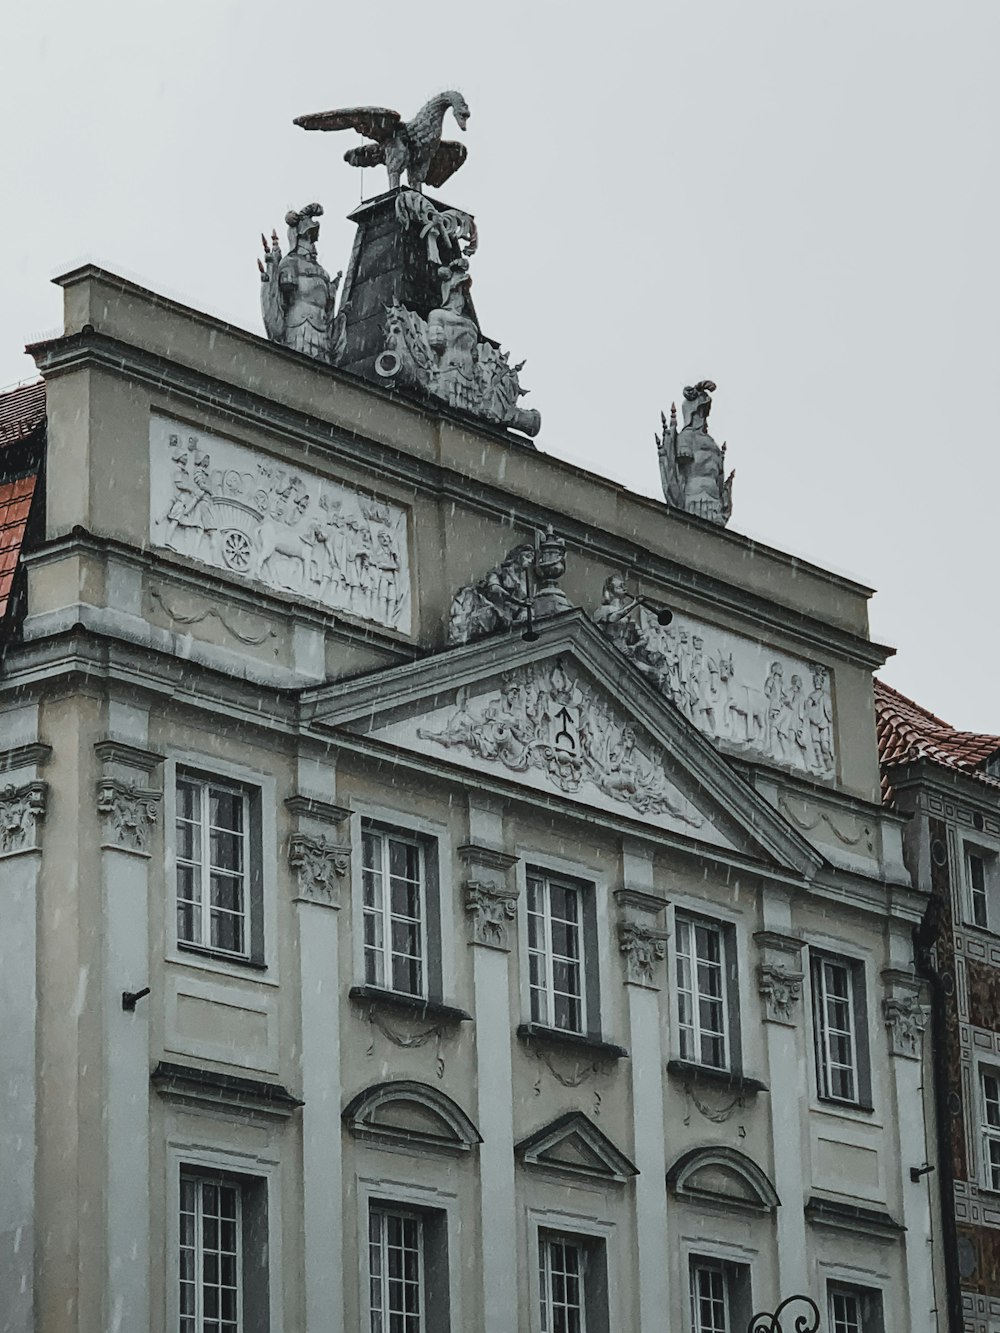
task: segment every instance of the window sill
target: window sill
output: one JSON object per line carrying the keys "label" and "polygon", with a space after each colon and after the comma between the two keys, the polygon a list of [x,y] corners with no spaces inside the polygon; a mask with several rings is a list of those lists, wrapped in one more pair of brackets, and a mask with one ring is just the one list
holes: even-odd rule
{"label": "window sill", "polygon": [[684,1060],[674,1059],[667,1062],[667,1073],[697,1084],[706,1083],[735,1092],[753,1094],[768,1091],[767,1085],[758,1079],[744,1075],[735,1071],[704,1065]]}
{"label": "window sill", "polygon": [[870,1116],[874,1114],[874,1105],[863,1102],[850,1102],[822,1096],[818,1093],[817,1098],[819,1109],[832,1113],[841,1113]]}
{"label": "window sill", "polygon": [[226,968],[245,969],[258,972],[264,972],[268,971],[268,965],[264,961],[231,954],[184,941],[177,941],[176,948],[178,952],[211,961]]}
{"label": "window sill", "polygon": [[628,1057],[628,1051],[619,1045],[605,1041],[599,1037],[557,1029],[534,1023],[523,1023],[517,1029],[517,1038],[528,1045],[549,1048],[555,1047],[587,1053],[596,1058],[615,1061]]}
{"label": "window sill", "polygon": [[353,986],[349,992],[349,998],[361,1004],[383,1008],[417,1018],[455,1024],[472,1021],[472,1016],[463,1009],[432,1000],[367,985]]}

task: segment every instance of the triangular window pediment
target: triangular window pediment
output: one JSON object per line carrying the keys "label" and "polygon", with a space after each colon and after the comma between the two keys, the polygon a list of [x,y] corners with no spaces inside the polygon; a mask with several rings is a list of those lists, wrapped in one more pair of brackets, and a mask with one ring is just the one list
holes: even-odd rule
{"label": "triangular window pediment", "polygon": [[566,1115],[537,1131],[519,1144],[516,1153],[525,1166],[553,1172],[563,1176],[608,1182],[621,1183],[638,1174],[638,1169],[593,1122],[579,1111]]}

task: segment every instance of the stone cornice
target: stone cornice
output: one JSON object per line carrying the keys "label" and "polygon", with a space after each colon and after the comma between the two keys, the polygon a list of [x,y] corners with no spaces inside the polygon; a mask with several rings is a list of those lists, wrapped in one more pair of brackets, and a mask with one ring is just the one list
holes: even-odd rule
{"label": "stone cornice", "polygon": [[[29,347],[40,369],[49,375],[92,363],[145,383],[150,389],[175,391],[217,413],[273,430],[354,465],[374,467],[383,475],[454,500],[515,525],[542,527],[554,517],[550,508],[488,482],[474,481],[449,468],[414,457],[392,446],[370,441],[348,428],[329,423],[110,336],[88,329]],[[597,529],[583,520],[559,514],[560,531],[569,544],[620,568],[641,573],[645,585],[655,580],[659,596],[679,593],[694,599],[694,612],[717,608],[759,636],[763,628],[783,635],[823,660],[834,656],[872,669],[882,664],[892,650],[706,573],[646,549],[625,537]],[[790,575],[796,571],[858,595],[869,595],[872,590],[721,528],[712,537],[742,553],[757,551]],[[603,490],[613,489],[632,505],[664,512],[675,527],[689,526],[695,521],[651,499],[635,495],[617,485],[546,454],[545,466],[591,480]],[[270,356],[291,357],[300,365],[301,357],[242,330],[228,330]],[[458,418],[461,428],[496,439],[500,444],[525,449],[525,441]],[[386,392],[346,374],[310,364],[311,372],[342,376],[357,389],[381,398]],[[389,395],[397,407],[427,415],[426,409]],[[124,281],[88,268],[78,276],[96,276],[120,286]],[[216,328],[227,329],[221,322],[199,316]],[[435,410],[432,418],[448,416]]]}
{"label": "stone cornice", "polygon": [[48,762],[52,752],[52,746],[38,741],[0,749],[0,774],[26,768],[40,767]]}
{"label": "stone cornice", "polygon": [[326,824],[337,825],[350,818],[352,812],[349,807],[332,804],[316,798],[297,793],[285,799],[284,804],[291,814],[297,818],[305,817]]}
{"label": "stone cornice", "polygon": [[214,1070],[160,1061],[150,1075],[152,1084],[162,1097],[175,1102],[224,1111],[228,1115],[262,1115],[270,1118],[287,1119],[304,1103],[281,1085],[247,1077],[227,1074]]}
{"label": "stone cornice", "polygon": [[519,861],[520,857],[506,852],[502,849],[484,844],[467,843],[458,847],[458,854],[468,865],[476,865],[491,869],[506,871]]}

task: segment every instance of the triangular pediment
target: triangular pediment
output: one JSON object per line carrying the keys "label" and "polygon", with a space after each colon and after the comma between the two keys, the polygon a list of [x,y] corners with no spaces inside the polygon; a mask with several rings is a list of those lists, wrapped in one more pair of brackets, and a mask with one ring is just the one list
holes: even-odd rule
{"label": "triangular pediment", "polygon": [[570,1112],[540,1129],[516,1146],[516,1154],[526,1166],[542,1169],[564,1176],[611,1182],[622,1183],[638,1174],[638,1169],[583,1112]]}
{"label": "triangular pediment", "polygon": [[500,635],[345,684],[321,687],[306,694],[303,704],[311,729],[359,734],[393,750],[458,768],[626,819],[698,842],[779,865],[799,875],[812,876],[821,859],[797,832],[741,778],[729,761],[607,641],[582,612],[571,612],[544,623],[530,643],[519,634]]}

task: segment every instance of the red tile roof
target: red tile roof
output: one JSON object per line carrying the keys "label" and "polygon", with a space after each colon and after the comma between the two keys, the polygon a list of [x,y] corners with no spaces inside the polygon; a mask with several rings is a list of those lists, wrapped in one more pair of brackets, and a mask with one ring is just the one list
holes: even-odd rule
{"label": "red tile roof", "polygon": [[0,395],[0,448],[31,433],[45,419],[45,385],[43,381],[32,384],[21,386]]}
{"label": "red tile roof", "polygon": [[30,475],[8,483],[0,483],[0,621],[5,616],[10,593],[24,535],[36,482],[36,476]]}
{"label": "red tile roof", "polygon": [[950,770],[964,773],[986,784],[1000,788],[1000,779],[989,776],[983,768],[987,760],[1000,751],[1000,736],[956,730],[943,720],[877,678],[874,682],[878,747],[883,776],[883,797],[888,803],[893,797],[886,771],[893,766],[922,758]]}

